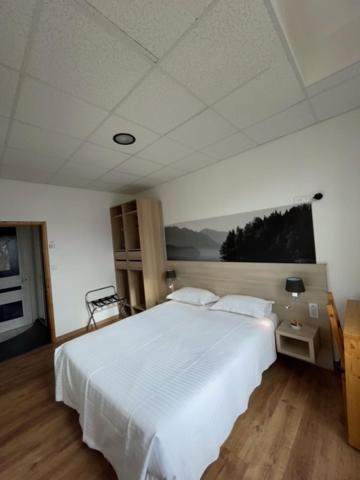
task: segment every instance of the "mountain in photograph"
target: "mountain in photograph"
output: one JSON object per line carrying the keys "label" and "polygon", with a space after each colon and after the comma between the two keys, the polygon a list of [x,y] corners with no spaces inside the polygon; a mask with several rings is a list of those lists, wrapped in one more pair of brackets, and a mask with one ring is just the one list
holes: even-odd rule
{"label": "mountain in photograph", "polygon": [[[168,260],[187,260],[220,261],[220,248],[224,238],[226,238],[227,232],[218,232],[209,229],[205,229],[199,232],[184,227],[182,228],[175,226],[167,226],[165,229],[167,256]],[[222,235],[218,237],[219,241],[213,240],[216,238],[215,233],[221,233]]]}
{"label": "mountain in photograph", "polygon": [[216,242],[219,246],[220,247],[225,240],[228,234],[228,232],[226,231],[220,231],[208,228],[204,228],[206,229],[201,230],[201,234],[202,233],[206,235]]}
{"label": "mountain in photograph", "polygon": [[187,228],[181,228],[174,226],[165,227],[166,243],[178,247],[188,247],[190,246],[200,248],[217,248],[219,244],[206,234],[202,232],[197,232]]}

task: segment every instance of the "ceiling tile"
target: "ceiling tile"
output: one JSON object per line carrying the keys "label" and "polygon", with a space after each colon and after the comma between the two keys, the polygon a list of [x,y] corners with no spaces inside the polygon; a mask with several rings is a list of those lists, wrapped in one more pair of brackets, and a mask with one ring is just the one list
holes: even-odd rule
{"label": "ceiling tile", "polygon": [[206,110],[168,134],[169,137],[178,141],[195,149],[200,149],[236,132],[235,128],[218,114],[209,109]]}
{"label": "ceiling tile", "polygon": [[0,93],[1,91],[0,100],[0,115],[8,117],[11,115],[11,111],[17,86],[18,79],[19,77],[17,73],[12,70],[8,69],[4,67],[0,66]]}
{"label": "ceiling tile", "polygon": [[108,183],[98,180],[96,180],[88,184],[86,188],[89,189],[99,191],[103,191],[115,193],[120,193],[120,191],[122,187],[117,186],[112,183]]}
{"label": "ceiling tile", "polygon": [[195,153],[183,159],[176,161],[171,166],[187,172],[191,172],[210,165],[217,161],[213,159],[204,154],[199,152],[195,152]]}
{"label": "ceiling tile", "polygon": [[318,94],[322,92],[338,85],[346,80],[348,80],[355,76],[360,75],[360,62],[358,62],[329,76],[322,80],[311,85],[306,88],[307,92],[310,97]]}
{"label": "ceiling tile", "polygon": [[272,62],[286,57],[264,4],[263,0],[220,0],[214,6],[180,41],[165,59],[160,63],[163,68],[187,87],[206,103],[210,104],[232,91],[236,87],[245,83],[269,67]]}
{"label": "ceiling tile", "polygon": [[111,32],[106,31],[103,25],[98,24],[88,12],[74,2],[67,0],[47,0],[43,9],[28,66],[29,73],[59,88],[107,109],[112,109],[129,91],[151,66],[150,61],[128,46],[125,42],[121,43]]}
{"label": "ceiling tile", "polygon": [[54,185],[69,187],[76,188],[85,188],[89,184],[90,180],[87,178],[76,176],[72,174],[68,173],[64,173],[62,172],[57,174],[52,177],[51,178],[48,183]]}
{"label": "ceiling tile", "polygon": [[153,187],[152,186],[146,183],[144,183],[137,185],[133,184],[126,186],[125,186],[120,189],[120,193],[131,195],[134,195],[140,193],[149,189]]}
{"label": "ceiling tile", "polygon": [[4,164],[8,164],[12,166],[29,168],[33,168],[41,170],[48,172],[54,172],[58,170],[64,163],[64,159],[62,158],[47,156],[41,154],[15,148],[7,148],[4,158]]}
{"label": "ceiling tile", "polygon": [[6,136],[9,123],[9,120],[3,117],[0,117],[0,145],[1,147],[4,143],[6,139]]}
{"label": "ceiling tile", "polygon": [[17,166],[7,165],[2,165],[0,169],[0,177],[15,180],[32,182],[37,183],[47,183],[49,179],[52,174],[50,172],[35,168],[29,168]]}
{"label": "ceiling tile", "polygon": [[146,177],[142,177],[134,181],[129,184],[129,187],[133,187],[132,186],[136,187],[141,188],[141,191],[144,191],[154,187],[162,182],[163,181],[158,179],[147,176]]}
{"label": "ceiling tile", "polygon": [[25,122],[51,130],[81,138],[86,138],[107,115],[106,111],[90,105],[83,101],[71,96],[30,78],[26,78],[22,85],[21,91],[15,117]]}
{"label": "ceiling tile", "polygon": [[203,152],[215,159],[220,160],[233,156],[256,146],[256,143],[245,135],[240,132],[235,134],[205,148]]}
{"label": "ceiling tile", "polygon": [[289,64],[285,63],[271,68],[256,78],[215,104],[213,108],[242,129],[279,112],[298,102],[305,97],[298,82]]}
{"label": "ceiling tile", "polygon": [[[115,115],[111,115],[91,136],[89,140],[94,143],[110,148],[118,152],[133,154],[137,152],[156,140],[159,136],[151,131],[128,120],[119,117]],[[114,135],[121,132],[133,134],[136,138],[136,142],[131,145],[118,145],[112,140]]]}
{"label": "ceiling tile", "polygon": [[99,180],[106,183],[120,185],[118,186],[125,185],[131,183],[139,178],[139,177],[140,176],[121,172],[120,171],[115,169],[110,171],[106,174],[102,176]]}
{"label": "ceiling tile", "polygon": [[161,168],[161,165],[157,163],[137,157],[132,157],[126,161],[119,166],[115,170],[122,172],[131,174],[144,176],[149,174]]}
{"label": "ceiling tile", "polygon": [[307,100],[291,107],[285,111],[275,115],[244,130],[249,136],[259,143],[263,143],[285,135],[289,134],[313,124],[315,121]]}
{"label": "ceiling tile", "polygon": [[176,160],[184,157],[192,152],[190,149],[166,137],[162,137],[154,143],[148,147],[140,153],[141,157],[165,165],[169,164]]}
{"label": "ceiling tile", "polygon": [[0,5],[0,62],[20,70],[24,54],[27,38],[32,20],[32,16],[36,0],[1,0]]}
{"label": "ceiling tile", "polygon": [[144,47],[158,57],[161,57],[171,46],[201,14],[206,6],[212,1],[210,0],[180,0],[176,1],[160,0],[123,0],[119,2],[118,0],[87,0],[98,10]]}
{"label": "ceiling tile", "polygon": [[121,104],[116,112],[122,116],[145,126],[161,134],[164,134],[200,111],[204,109],[205,105],[188,92],[181,86],[165,74],[158,69],[154,69],[143,81]]}
{"label": "ceiling tile", "polygon": [[57,173],[60,175],[72,175],[77,178],[89,179],[89,181],[96,179],[101,176],[108,171],[108,169],[95,166],[87,166],[76,164],[70,162],[63,166],[63,168]]}
{"label": "ceiling tile", "polygon": [[9,146],[40,153],[44,155],[66,158],[75,151],[76,148],[80,145],[81,141],[72,137],[57,133],[47,131],[40,128],[28,125],[15,121],[13,124],[9,140]]}
{"label": "ceiling tile", "polygon": [[310,101],[314,109],[316,114],[320,120],[323,120],[339,114],[343,113],[360,105],[360,76],[355,77],[346,81],[337,86],[311,98]]}
{"label": "ceiling tile", "polygon": [[360,2],[356,0],[341,1],[333,0],[304,0],[300,1],[294,0],[270,0],[274,14],[278,17],[277,21],[290,48],[293,57],[303,78],[304,85],[310,85],[333,74],[360,60]]}
{"label": "ceiling tile", "polygon": [[170,166],[166,166],[146,177],[146,179],[160,181],[169,181],[181,176],[182,176],[186,173],[184,171],[177,168],[174,168]]}
{"label": "ceiling tile", "polygon": [[72,158],[72,162],[77,163],[82,165],[97,166],[106,168],[110,169],[116,167],[129,158],[129,155],[121,152],[117,152],[111,149],[98,146],[99,145],[88,143],[84,143]]}

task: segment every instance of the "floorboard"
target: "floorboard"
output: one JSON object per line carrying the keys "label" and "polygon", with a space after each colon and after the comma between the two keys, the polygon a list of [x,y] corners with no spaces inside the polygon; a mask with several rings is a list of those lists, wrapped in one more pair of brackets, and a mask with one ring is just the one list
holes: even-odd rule
{"label": "floorboard", "polygon": [[[281,357],[264,375],[263,382],[252,395],[247,412],[239,417],[229,437],[222,447],[218,460],[208,467],[201,480],[360,480],[360,453],[346,444],[340,380],[335,374],[311,365],[285,357]],[[69,408],[54,401],[53,349],[50,345],[1,363],[0,370],[0,480],[74,480],[117,480],[112,468],[100,453],[90,449],[82,442],[77,413]]]}

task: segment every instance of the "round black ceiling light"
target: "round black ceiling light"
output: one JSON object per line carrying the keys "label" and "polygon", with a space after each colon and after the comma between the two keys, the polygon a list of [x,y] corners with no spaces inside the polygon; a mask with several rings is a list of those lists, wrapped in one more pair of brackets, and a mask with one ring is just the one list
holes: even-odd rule
{"label": "round black ceiling light", "polygon": [[113,136],[113,141],[118,144],[123,145],[128,145],[133,144],[136,140],[136,139],[132,134],[126,133],[118,133]]}

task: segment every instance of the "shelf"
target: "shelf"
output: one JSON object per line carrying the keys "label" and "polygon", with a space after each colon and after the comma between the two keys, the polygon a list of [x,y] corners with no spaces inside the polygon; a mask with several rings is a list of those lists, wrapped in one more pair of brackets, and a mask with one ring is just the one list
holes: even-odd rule
{"label": "shelf", "polygon": [[282,353],[291,355],[296,356],[310,360],[309,342],[308,342],[289,337],[281,337],[281,344],[280,349]]}
{"label": "shelf", "polygon": [[129,211],[125,213],[124,214],[124,215],[128,215],[137,214],[137,210],[131,210],[133,211]]}
{"label": "shelf", "polygon": [[138,221],[137,215],[124,215],[125,238],[125,243],[127,251],[134,250],[140,250],[140,241]]}
{"label": "shelf", "polygon": [[136,212],[137,208],[137,205],[136,200],[135,200],[128,202],[122,205],[122,213],[124,213],[124,214]]}
{"label": "shelf", "polygon": [[112,227],[113,243],[114,251],[124,251],[125,249],[125,238],[124,225],[123,220],[121,215],[116,215],[118,216],[113,216],[111,219]]}
{"label": "shelf", "polygon": [[114,256],[115,260],[124,260],[126,259],[126,255],[127,255],[125,250],[121,251],[116,251],[114,252]]}
{"label": "shelf", "polygon": [[130,297],[128,278],[127,271],[125,270],[116,270],[116,276],[117,292],[120,298],[125,298],[128,304]]}
{"label": "shelf", "polygon": [[121,205],[118,206],[110,208],[110,214],[112,218],[114,218],[120,216],[122,214],[122,210]]}
{"label": "shelf", "polygon": [[117,270],[127,270],[127,261],[125,260],[116,260],[115,262],[115,266]]}
{"label": "shelf", "polygon": [[145,298],[144,283],[143,272],[140,270],[128,270],[129,289],[130,293],[130,300],[131,306],[136,305],[146,305]]}
{"label": "shelf", "polygon": [[126,256],[127,260],[132,260],[134,261],[139,260],[139,262],[142,258],[142,255],[140,250],[131,250],[127,252],[126,251]]}
{"label": "shelf", "polygon": [[115,265],[116,269],[121,270],[138,271],[142,271],[143,267],[141,260],[115,260]]}
{"label": "shelf", "polygon": [[141,261],[136,260],[130,261],[128,259],[127,264],[127,269],[130,270],[142,270],[143,266]]}

